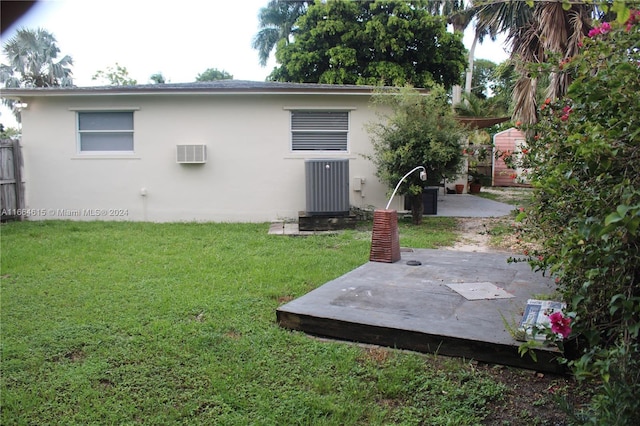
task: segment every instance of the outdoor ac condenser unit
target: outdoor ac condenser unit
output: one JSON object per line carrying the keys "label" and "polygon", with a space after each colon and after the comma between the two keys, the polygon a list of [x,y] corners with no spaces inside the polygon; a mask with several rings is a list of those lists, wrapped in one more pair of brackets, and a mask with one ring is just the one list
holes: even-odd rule
{"label": "outdoor ac condenser unit", "polygon": [[306,213],[312,215],[349,215],[349,159],[310,159],[305,161],[306,191]]}
{"label": "outdoor ac condenser unit", "polygon": [[186,164],[197,164],[206,163],[207,159],[206,152],[206,145],[177,145],[177,149],[176,153],[177,163]]}

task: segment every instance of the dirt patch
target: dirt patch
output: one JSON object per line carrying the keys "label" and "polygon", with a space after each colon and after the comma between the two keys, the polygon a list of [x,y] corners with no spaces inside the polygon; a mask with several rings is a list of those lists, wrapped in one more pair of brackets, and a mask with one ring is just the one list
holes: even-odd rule
{"label": "dirt patch", "polygon": [[[480,217],[466,218],[457,218],[460,235],[458,241],[449,249],[470,252],[520,252],[524,248],[519,244],[523,238],[518,231],[514,216],[506,216],[497,218],[484,218]],[[495,187],[487,187],[482,189],[485,197],[496,201],[513,205],[514,210],[529,204],[531,196],[531,189],[518,187],[509,188]],[[494,238],[499,230],[500,238]]]}
{"label": "dirt patch", "polygon": [[535,242],[528,240],[520,225],[511,217],[506,217],[502,218],[457,218],[459,234],[458,238],[454,245],[447,249],[468,252],[503,252],[512,253],[515,255],[522,255],[526,253],[533,253],[538,245]]}
{"label": "dirt patch", "polygon": [[491,229],[505,219],[481,218],[457,218],[460,234],[457,241],[450,249],[453,250],[469,252],[488,252],[505,251],[504,249],[491,245]]}
{"label": "dirt patch", "polygon": [[486,425],[514,426],[519,425],[545,425],[562,426],[572,424],[566,411],[562,410],[560,405],[565,405],[576,411],[583,407],[588,398],[585,394],[577,391],[578,385],[572,377],[549,374],[494,365],[480,364],[477,368],[487,373],[497,381],[505,385],[506,392],[503,396],[502,400],[490,403],[489,410],[490,414],[482,423]]}

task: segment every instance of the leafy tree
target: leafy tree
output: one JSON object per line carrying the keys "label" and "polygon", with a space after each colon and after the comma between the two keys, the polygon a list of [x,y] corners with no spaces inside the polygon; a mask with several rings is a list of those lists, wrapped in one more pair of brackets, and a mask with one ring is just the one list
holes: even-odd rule
{"label": "leafy tree", "polygon": [[496,66],[489,82],[489,87],[492,94],[489,101],[494,107],[497,110],[503,111],[504,114],[511,114],[511,109],[513,88],[517,79],[517,74],[514,66],[511,60],[506,60]]}
{"label": "leafy tree", "polygon": [[12,139],[20,135],[20,130],[16,128],[12,127],[5,127],[1,122],[0,124],[0,140],[5,139]]}
{"label": "leafy tree", "polygon": [[272,51],[280,41],[287,44],[291,41],[291,36],[294,35],[297,29],[295,25],[297,19],[305,13],[308,5],[312,1],[278,0],[270,0],[266,7],[261,8],[258,16],[260,29],[253,39],[252,47],[258,51],[260,65],[265,67]]}
{"label": "leafy tree", "polygon": [[490,96],[488,92],[491,87],[495,73],[497,68],[497,64],[487,59],[478,59],[474,61],[474,65],[472,83],[470,88],[470,92],[479,98],[486,99]]}
{"label": "leafy tree", "polygon": [[8,40],[3,47],[3,52],[9,60],[9,65],[0,64],[0,82],[7,87],[24,87],[72,86],[72,72],[70,67],[73,63],[72,57],[66,55],[58,60],[59,49],[54,36],[46,30],[38,28],[37,30],[22,28],[17,31],[16,35]]}
{"label": "leafy tree", "polygon": [[532,229],[538,230],[543,238],[543,248],[529,260],[532,265],[556,275],[559,289],[574,319],[572,327],[580,342],[575,358],[569,365],[580,380],[593,379],[596,391],[579,424],[635,425],[640,416],[640,342],[640,192],[640,82],[640,11],[635,11],[625,23],[603,23],[595,27],[581,42],[582,46],[570,60],[557,56],[553,62],[531,66],[532,77],[537,78],[539,72],[564,74],[573,81],[564,98],[558,100],[546,99],[539,108],[539,123],[524,128],[528,131],[528,147],[519,154],[523,160],[518,164],[531,170],[536,202],[525,217]]}
{"label": "leafy tree", "polygon": [[[373,103],[392,109],[391,115],[369,125],[369,131],[373,137],[374,155],[370,158],[377,167],[377,176],[391,188],[395,187],[402,177],[410,170],[421,165],[426,168],[429,181],[437,184],[444,178],[450,179],[459,174],[463,160],[461,143],[465,139],[466,131],[455,118],[445,90],[442,86],[434,86],[427,95],[407,87],[399,89],[395,92],[381,91],[374,98]],[[422,219],[422,194],[424,182],[415,174],[408,177],[400,187],[399,191],[411,197],[413,224],[420,224]]]}
{"label": "leafy tree", "polygon": [[223,70],[221,71],[215,68],[209,68],[203,72],[197,75],[196,80],[197,82],[209,81],[233,79],[233,76],[227,72]]}
{"label": "leafy tree", "polygon": [[114,67],[109,66],[104,70],[99,70],[92,76],[92,80],[101,80],[105,82],[109,85],[120,86],[133,85],[137,85],[137,80],[130,78],[127,68],[116,63]]}
{"label": "leafy tree", "polygon": [[424,6],[425,2],[387,1],[382,0],[350,2],[330,1],[314,3],[297,22],[299,29],[294,41],[288,44],[278,44],[276,58],[281,65],[272,72],[268,79],[281,81],[340,84],[380,84],[401,86],[409,83],[415,86],[428,87],[436,83],[449,87],[459,81],[465,65],[465,52],[461,35],[447,33],[445,18],[431,16]]}
{"label": "leafy tree", "polygon": [[154,84],[163,84],[167,82],[163,74],[161,73],[156,73],[150,76],[150,78],[151,82]]}

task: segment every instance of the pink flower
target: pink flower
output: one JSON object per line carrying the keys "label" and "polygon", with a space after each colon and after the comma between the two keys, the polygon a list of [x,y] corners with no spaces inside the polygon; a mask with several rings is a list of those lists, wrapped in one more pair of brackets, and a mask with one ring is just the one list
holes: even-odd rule
{"label": "pink flower", "polygon": [[565,317],[561,311],[558,311],[548,316],[551,324],[551,328],[552,332],[562,336],[563,338],[567,338],[571,333],[571,326],[570,328],[571,321],[571,317]]}
{"label": "pink flower", "polygon": [[567,121],[569,118],[570,117],[566,114],[564,115],[563,115],[559,118],[563,121]]}
{"label": "pink flower", "polygon": [[590,30],[588,34],[588,37],[592,38],[600,34],[605,34],[611,31],[611,26],[608,22],[604,22],[598,27],[596,27]]}
{"label": "pink flower", "polygon": [[626,31],[629,32],[635,24],[636,24],[640,22],[640,10],[632,10],[628,19],[625,23],[626,27]]}
{"label": "pink flower", "polygon": [[588,33],[588,37],[591,38],[592,38],[600,34],[601,32],[599,27],[598,27],[591,29]]}

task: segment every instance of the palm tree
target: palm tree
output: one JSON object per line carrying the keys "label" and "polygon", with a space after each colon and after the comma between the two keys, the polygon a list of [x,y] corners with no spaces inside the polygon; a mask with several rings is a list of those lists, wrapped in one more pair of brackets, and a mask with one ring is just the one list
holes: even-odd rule
{"label": "palm tree", "polygon": [[260,30],[254,37],[252,47],[258,51],[259,57],[259,62],[262,67],[266,66],[269,56],[276,45],[282,40],[286,43],[291,42],[290,38],[295,32],[295,23],[297,19],[305,13],[309,2],[307,1],[283,0],[270,0],[266,7],[260,9],[259,16],[258,14]]}
{"label": "palm tree", "polygon": [[72,86],[72,72],[69,67],[73,64],[72,58],[67,55],[57,60],[60,50],[57,46],[55,37],[47,31],[40,28],[36,30],[22,28],[17,31],[16,35],[7,41],[3,47],[3,51],[9,61],[9,65],[2,64],[2,69],[0,73],[0,83],[4,83],[6,87],[33,86],[37,87],[60,86]]}
{"label": "palm tree", "polygon": [[[537,121],[537,107],[536,94],[538,82],[535,76],[530,75],[526,68],[530,64],[547,62],[551,55],[558,55],[562,59],[568,59],[577,53],[580,41],[590,30],[592,17],[599,12],[595,3],[571,2],[568,9],[564,9],[567,5],[562,2],[542,1],[534,3],[532,7],[521,1],[505,0],[493,2],[476,1],[476,15],[480,24],[507,34],[507,42],[511,48],[511,58],[519,75],[513,90],[514,117],[525,123],[533,123]],[[570,83],[570,77],[566,74],[554,74],[550,76],[546,97],[554,99],[564,95]]]}
{"label": "palm tree", "polygon": [[[465,0],[439,0],[427,3],[430,11],[435,14],[441,14],[447,17],[447,23],[453,26],[454,33],[463,33],[474,20],[476,10],[472,7],[472,3]],[[465,88],[464,93],[470,93],[473,73],[475,54],[475,50],[478,42],[482,43],[485,37],[488,36],[495,40],[495,33],[491,27],[487,26],[480,22],[476,21],[474,31],[474,39],[468,54],[468,64],[465,79]],[[454,86],[453,91],[453,103],[457,104],[462,100],[461,93],[462,91],[460,86]]]}
{"label": "palm tree", "polygon": [[493,112],[486,100],[479,97],[472,93],[465,93],[461,96],[463,101],[453,106],[458,117],[489,117],[493,115]]}

